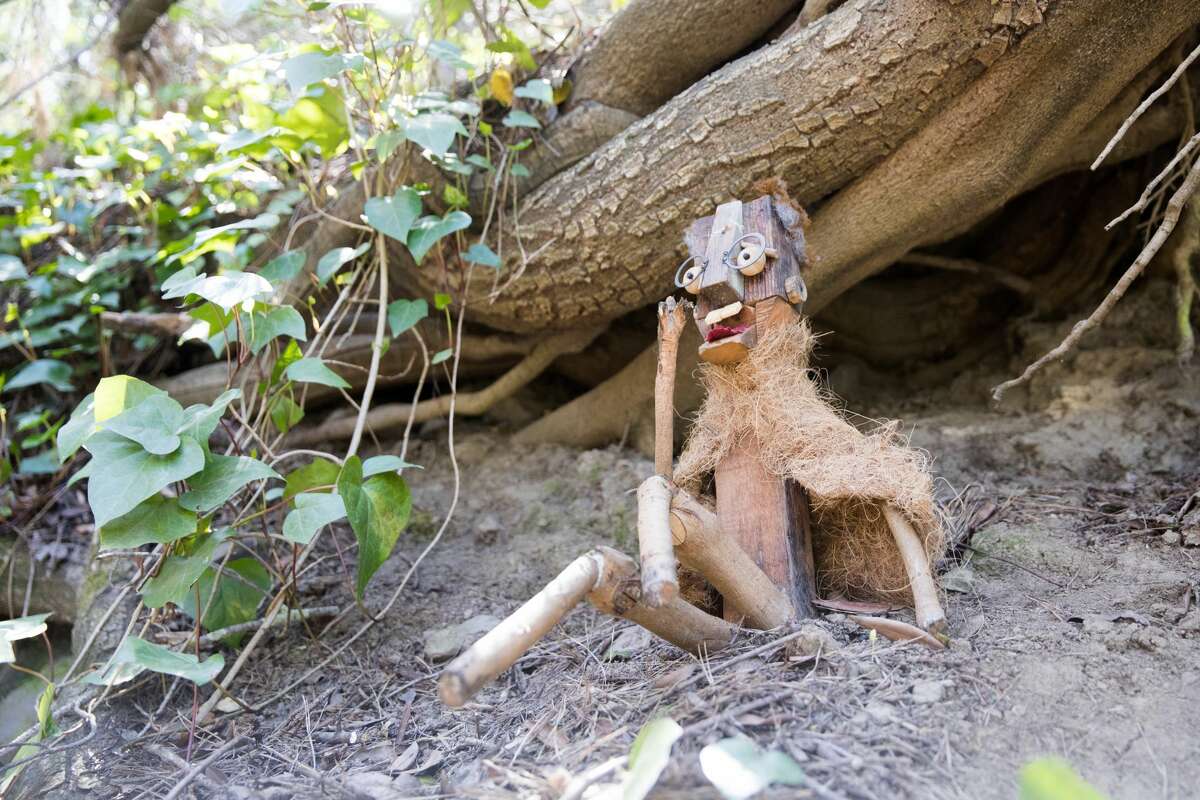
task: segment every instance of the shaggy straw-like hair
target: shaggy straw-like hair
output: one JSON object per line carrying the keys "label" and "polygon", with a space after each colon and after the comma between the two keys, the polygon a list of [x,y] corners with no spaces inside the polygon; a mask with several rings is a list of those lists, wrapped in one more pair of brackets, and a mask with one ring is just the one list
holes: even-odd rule
{"label": "shaggy straw-like hair", "polygon": [[806,489],[811,501],[814,555],[820,591],[827,596],[909,602],[908,578],[880,506],[887,501],[907,516],[923,541],[931,562],[935,564],[944,547],[944,536],[933,498],[933,483],[924,453],[908,447],[891,423],[864,433],[847,421],[809,375],[808,366],[815,337],[804,320],[765,336],[744,361],[734,367],[702,366],[701,378],[708,391],[675,472],[676,483],[699,496],[708,476],[735,445],[748,442],[761,453],[764,466],[772,475],[793,479]]}

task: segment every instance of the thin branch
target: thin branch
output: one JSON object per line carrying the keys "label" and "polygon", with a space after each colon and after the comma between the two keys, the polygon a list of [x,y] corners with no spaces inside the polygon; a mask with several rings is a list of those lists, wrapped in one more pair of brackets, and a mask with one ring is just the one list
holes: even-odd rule
{"label": "thin branch", "polygon": [[1028,382],[1034,374],[1047,364],[1060,358],[1072,349],[1087,332],[1101,324],[1136,279],[1161,248],[1174,229],[1186,204],[1200,185],[1200,160],[1196,161],[1183,182],[1170,199],[1156,232],[1109,293],[1088,318],[1077,323],[1066,338],[1057,346],[1028,366],[1020,376],[1000,384],[993,389],[993,399],[999,401],[1007,390]]}
{"label": "thin branch", "polygon": [[1105,230],[1109,230],[1125,220],[1131,215],[1143,211],[1156,193],[1155,190],[1160,183],[1174,174],[1176,166],[1186,158],[1200,143],[1200,134],[1196,134],[1187,141],[1158,175],[1148,183],[1138,201],[1105,226]]}
{"label": "thin branch", "polygon": [[953,271],[961,271],[985,276],[1021,294],[1029,294],[1033,289],[1033,285],[1029,280],[1002,269],[971,259],[947,257],[916,252],[910,252],[901,258],[898,263],[903,263],[924,266]]}
{"label": "thin branch", "polygon": [[1137,120],[1164,94],[1177,82],[1193,61],[1200,57],[1200,45],[1198,45],[1177,67],[1161,86],[1154,91],[1129,115],[1099,155],[1091,165],[1091,170],[1096,170],[1102,163]]}

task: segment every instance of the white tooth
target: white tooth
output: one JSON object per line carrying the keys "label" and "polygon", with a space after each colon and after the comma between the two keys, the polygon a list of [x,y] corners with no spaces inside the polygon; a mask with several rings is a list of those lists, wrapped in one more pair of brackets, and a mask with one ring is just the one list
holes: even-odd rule
{"label": "white tooth", "polygon": [[742,310],[743,305],[739,300],[735,302],[709,312],[705,318],[705,323],[710,326],[714,325],[723,320],[736,315]]}

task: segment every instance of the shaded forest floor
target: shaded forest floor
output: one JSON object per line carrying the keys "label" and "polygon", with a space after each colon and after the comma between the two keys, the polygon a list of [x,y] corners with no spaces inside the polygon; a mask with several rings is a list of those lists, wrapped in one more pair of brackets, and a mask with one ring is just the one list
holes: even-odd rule
{"label": "shaded forest floor", "polygon": [[[666,645],[631,635],[630,627],[581,608],[466,709],[448,712],[435,699],[437,668],[425,651],[424,635],[482,614],[503,616],[594,543],[635,550],[633,489],[651,470],[650,460],[625,448],[580,452],[554,447],[516,448],[495,427],[459,425],[457,452],[462,471],[461,500],[452,524],[390,614],[324,671],[258,716],[232,715],[199,736],[199,756],[240,733],[249,737],[206,770],[190,791],[202,797],[556,797],[573,777],[625,753],[641,724],[666,713],[686,728],[654,797],[717,797],[700,772],[696,754],[705,744],[739,733],[796,757],[813,781],[809,797],[1009,798],[1020,766],[1038,755],[1058,754],[1113,798],[1191,797],[1200,781],[1200,741],[1195,734],[1195,709],[1200,706],[1200,547],[1199,500],[1200,378],[1174,365],[1167,286],[1151,285],[1077,354],[1037,379],[1028,396],[997,412],[984,406],[985,389],[1014,364],[998,354],[936,392],[917,394],[864,365],[836,367],[830,381],[856,412],[902,418],[916,445],[929,449],[948,492],[965,498],[959,519],[971,536],[946,578],[952,647],[945,654],[874,640],[833,613],[820,619],[799,646],[744,656],[770,638],[755,634],[703,664]],[[57,786],[59,796],[159,797],[169,791],[181,774],[162,752],[183,753],[182,743],[137,735],[163,697],[155,683],[108,706],[97,737],[74,755],[71,781]],[[411,459],[427,468],[411,475],[417,507],[413,525],[368,591],[367,608],[381,607],[435,530],[454,488],[442,423],[425,427]],[[242,699],[254,703],[305,672],[362,622],[357,615],[313,642],[299,630],[270,636],[238,683]],[[310,606],[346,602],[348,581],[334,556],[324,574],[301,587]],[[1034,352],[1063,332],[1067,324],[1020,323],[1017,349]],[[181,693],[162,720],[186,719],[192,698]]]}

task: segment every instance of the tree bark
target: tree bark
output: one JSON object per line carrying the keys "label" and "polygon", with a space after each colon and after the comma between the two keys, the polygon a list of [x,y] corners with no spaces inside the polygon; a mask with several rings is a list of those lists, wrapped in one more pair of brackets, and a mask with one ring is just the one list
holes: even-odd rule
{"label": "tree bark", "polygon": [[114,47],[119,56],[141,48],[146,35],[160,17],[166,13],[176,0],[127,0],[118,17],[117,31],[114,35]]}

